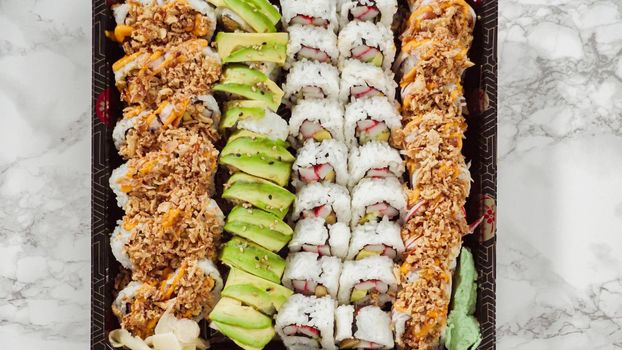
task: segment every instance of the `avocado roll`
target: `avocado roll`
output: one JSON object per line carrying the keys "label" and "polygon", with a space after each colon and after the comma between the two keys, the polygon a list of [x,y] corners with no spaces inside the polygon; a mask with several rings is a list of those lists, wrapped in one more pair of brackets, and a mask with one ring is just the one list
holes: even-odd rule
{"label": "avocado roll", "polygon": [[298,101],[292,108],[291,117],[289,121],[289,131],[292,142],[298,145],[302,145],[307,140],[322,141],[328,139],[334,139],[340,141],[344,141],[344,134],[343,130],[344,124],[344,110],[340,103],[335,99],[304,99]]}
{"label": "avocado roll", "polygon": [[356,309],[351,305],[340,305],[335,312],[335,341],[338,345],[340,349],[392,349],[394,346],[393,334],[390,316],[377,306],[366,306]]}
{"label": "avocado roll", "polygon": [[336,64],[339,57],[339,52],[337,48],[337,37],[333,31],[319,27],[303,25],[295,25],[288,28],[289,34],[289,41],[287,51],[288,57],[286,67],[290,66],[297,61],[305,60]]}
{"label": "avocado roll", "polygon": [[348,22],[355,21],[366,21],[374,23],[381,23],[387,27],[392,28],[393,18],[397,11],[397,0],[338,0],[339,5],[340,19],[341,27],[345,26]]}
{"label": "avocado roll", "polygon": [[328,139],[321,142],[308,141],[298,151],[297,157],[293,165],[292,172],[293,179],[292,184],[295,188],[299,188],[306,184],[320,182],[336,183],[343,186],[347,185],[348,175],[347,165],[348,149],[342,142],[332,139]]}
{"label": "avocado roll", "polygon": [[294,203],[294,210],[292,214],[292,220],[296,221],[300,218],[311,218],[316,217],[324,219],[327,224],[333,224],[337,222],[347,223],[351,220],[350,203],[350,198],[348,190],[344,187],[340,185],[329,183],[313,183],[304,186],[299,190]]}
{"label": "avocado roll", "polygon": [[329,296],[319,298],[314,296],[306,296],[299,294],[293,294],[282,307],[276,318],[275,326],[278,334],[281,338],[288,349],[336,349],[334,342],[334,329],[336,301]]}
{"label": "avocado roll", "polygon": [[393,72],[384,72],[381,68],[361,62],[362,61],[349,59],[344,62],[342,71],[339,98],[344,103],[352,102],[361,99],[370,98],[376,96],[384,96],[391,101],[395,101],[395,92],[397,84],[393,79]]}
{"label": "avocado roll", "polygon": [[397,279],[394,273],[394,265],[392,260],[385,256],[372,256],[361,260],[347,261],[343,262],[343,267],[339,283],[338,299],[340,304],[352,304],[357,307],[368,305],[374,305],[389,310],[396,297],[398,285]]}
{"label": "avocado roll", "polygon": [[327,63],[304,61],[294,62],[287,76],[283,89],[285,93],[285,98],[293,104],[302,99],[314,99],[337,98],[340,90],[339,81],[339,72],[337,68]]}
{"label": "avocado roll", "polygon": [[289,26],[298,25],[305,25],[314,26],[337,31],[339,26],[337,15],[336,0],[315,0],[311,1],[305,0],[281,0],[282,18],[283,25],[287,30]]}
{"label": "avocado roll", "polygon": [[339,34],[338,45],[340,56],[340,67],[344,65],[346,60],[351,59],[360,61],[381,68],[385,71],[390,71],[396,52],[396,48],[393,39],[393,33],[389,28],[382,24],[376,24],[369,22],[353,21],[344,26]]}
{"label": "avocado roll", "polygon": [[293,237],[288,246],[291,252],[303,251],[316,253],[322,256],[334,256],[342,259],[346,256],[351,235],[349,226],[341,221],[334,224],[326,224],[325,219],[314,217],[299,220],[296,224]]}
{"label": "avocado roll", "polygon": [[360,260],[370,256],[386,256],[393,260],[400,258],[405,249],[400,234],[400,225],[390,221],[385,217],[379,222],[369,222],[355,227],[352,232],[352,237],[346,259]]}
{"label": "avocado roll", "polygon": [[347,145],[351,148],[373,141],[387,142],[391,141],[392,137],[401,127],[401,117],[396,105],[384,96],[377,96],[366,99],[360,99],[348,104],[345,111],[344,132],[344,137]]}
{"label": "avocado roll", "polygon": [[286,260],[287,266],[283,275],[283,285],[303,295],[314,295],[318,297],[322,297],[326,295],[336,298],[338,290],[338,284],[342,266],[340,258],[329,256],[322,256],[316,253],[308,252],[298,252],[296,253],[291,253]]}
{"label": "avocado roll", "polygon": [[352,190],[352,216],[351,227],[368,222],[377,222],[386,217],[389,221],[401,222],[406,210],[406,195],[402,185],[396,178],[390,177],[379,179],[366,178],[361,180]]}

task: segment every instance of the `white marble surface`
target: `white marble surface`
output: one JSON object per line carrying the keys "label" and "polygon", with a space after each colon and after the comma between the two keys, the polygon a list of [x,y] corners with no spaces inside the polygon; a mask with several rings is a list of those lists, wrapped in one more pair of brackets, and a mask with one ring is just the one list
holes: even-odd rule
{"label": "white marble surface", "polygon": [[[498,349],[544,350],[555,349],[622,349],[622,0],[500,0],[499,220],[498,273]],[[89,312],[90,52],[90,2],[85,0],[0,0],[0,213],[0,348],[67,350],[88,348]]]}

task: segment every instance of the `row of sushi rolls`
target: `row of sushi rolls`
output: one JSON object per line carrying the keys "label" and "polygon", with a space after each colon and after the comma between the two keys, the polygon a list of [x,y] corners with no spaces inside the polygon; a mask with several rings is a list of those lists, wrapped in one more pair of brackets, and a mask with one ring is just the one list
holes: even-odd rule
{"label": "row of sushi rolls", "polygon": [[110,238],[112,252],[124,270],[117,279],[112,309],[121,326],[109,334],[111,345],[136,350],[206,349],[211,345],[201,337],[199,321],[207,318],[209,327],[246,350],[261,349],[278,338],[287,349],[476,349],[481,340],[479,325],[474,316],[477,293],[474,259],[461,240],[477,223],[468,226],[464,206],[472,182],[461,149],[466,127],[461,84],[463,73],[472,64],[467,57],[476,15],[464,0],[413,0],[398,4],[396,0],[246,0],[129,0],[112,6],[116,26],[106,35],[121,46],[126,55],[113,64],[114,79],[125,107],[112,133],[114,145],[125,162],[113,172],[109,183],[124,214]]}

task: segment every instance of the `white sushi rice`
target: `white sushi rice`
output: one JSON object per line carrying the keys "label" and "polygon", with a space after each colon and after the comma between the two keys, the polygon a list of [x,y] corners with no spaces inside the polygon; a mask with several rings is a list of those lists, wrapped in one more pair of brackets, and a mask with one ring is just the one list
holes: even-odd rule
{"label": "white sushi rice", "polygon": [[[340,305],[335,312],[335,328],[336,326],[335,338],[336,344],[347,339],[355,339],[375,343],[381,345],[387,349],[391,349],[394,345],[391,319],[389,315],[376,306],[366,306],[359,309],[355,316],[353,305]],[[357,332],[352,333],[353,328]]]}
{"label": "white sushi rice", "polygon": [[361,180],[352,190],[352,201],[351,205],[352,213],[351,227],[358,225],[360,219],[365,213],[367,206],[382,202],[386,202],[394,208],[398,210],[400,218],[405,218],[407,199],[402,184],[395,178],[390,177],[382,179],[374,179],[366,178]]}
{"label": "white sushi rice", "polygon": [[294,229],[294,233],[292,239],[288,245],[291,252],[297,252],[301,250],[303,245],[308,245],[319,246],[326,245],[330,246],[330,251],[331,255],[343,259],[347,255],[351,233],[348,225],[342,222],[338,222],[332,225],[327,225],[323,218],[306,218],[298,221]]}
{"label": "white sushi rice", "polygon": [[282,23],[284,28],[288,29],[291,19],[298,15],[302,15],[310,17],[322,18],[328,20],[329,24],[328,29],[335,31],[337,31],[339,27],[337,16],[336,0],[281,0]]}
{"label": "white sushi rice", "polygon": [[342,28],[338,38],[339,64],[342,69],[346,60],[351,58],[351,50],[356,47],[361,45],[365,45],[379,49],[383,55],[382,69],[386,71],[390,70],[394,61],[396,52],[396,47],[393,41],[393,33],[388,27],[383,24],[375,24],[371,22],[356,21],[352,21]]}
{"label": "white sushi rice", "polygon": [[395,103],[390,101],[386,96],[376,96],[370,98],[362,99],[358,99],[347,105],[344,114],[344,136],[346,144],[351,148],[358,145],[358,141],[356,134],[357,123],[367,119],[371,119],[385,123],[392,132],[401,128],[401,116]]}
{"label": "white sushi rice", "polygon": [[141,288],[143,284],[141,282],[133,281],[121,290],[119,292],[113,303],[113,310],[118,311],[122,316],[128,313],[127,306],[127,302],[133,299],[137,291]]}
{"label": "white sushi rice", "polygon": [[223,289],[223,281],[219,271],[215,265],[211,260],[207,259],[202,259],[197,261],[197,265],[200,267],[204,274],[211,277],[215,281],[213,289],[211,293],[217,297]]}
{"label": "white sushi rice", "polygon": [[305,60],[301,60],[293,64],[286,78],[286,82],[283,87],[286,99],[295,104],[299,100],[305,98],[304,88],[319,88],[325,98],[336,98],[339,94],[340,87],[339,84],[339,72],[337,68],[327,63],[322,63]]}
{"label": "white sushi rice", "polygon": [[383,24],[388,27],[391,28],[394,16],[397,11],[397,0],[338,0],[339,4],[340,22],[342,27],[350,21],[349,15],[352,8],[362,5],[365,6],[376,6],[380,12],[380,18],[378,22]]}
{"label": "white sushi rice", "polygon": [[350,245],[346,259],[350,260],[354,259],[357,255],[365,246],[383,244],[396,250],[399,257],[405,251],[404,244],[401,238],[400,231],[400,225],[390,221],[385,217],[381,222],[369,222],[355,227],[352,232],[352,236]]}
{"label": "white sushi rice", "polygon": [[124,229],[123,224],[121,220],[119,220],[116,227],[111,235],[110,240],[110,244],[113,255],[116,259],[124,268],[132,270],[132,264],[129,256],[125,248],[126,245],[128,244],[131,237],[131,232]]}
{"label": "white sushi rice", "polygon": [[344,141],[344,135],[343,131],[344,125],[344,110],[341,104],[335,99],[305,99],[299,101],[292,109],[291,117],[289,121],[289,131],[292,141],[296,139],[300,132],[300,128],[303,122],[307,120],[317,122],[324,128],[330,132],[333,138],[340,141]]}
{"label": "white sushi rice", "polygon": [[[317,298],[313,296],[307,297],[300,294],[293,294],[282,306],[276,318],[275,327],[276,331],[287,346],[288,344],[292,345],[301,344],[301,349],[310,349],[312,343],[307,340],[303,337],[291,337],[284,334],[283,328],[292,325],[309,326],[320,330],[321,339],[320,344],[323,349],[336,349],[334,342],[334,314],[336,306],[335,300],[328,296]],[[301,338],[300,340],[294,339],[290,338]],[[309,347],[302,347],[306,344]]]}
{"label": "white sushi rice", "polygon": [[[350,59],[344,62],[342,70],[339,97],[343,104],[358,99],[350,94],[350,89],[359,86],[365,86],[372,87],[379,91],[391,101],[395,101],[395,95],[397,84],[393,79],[394,75],[391,71],[384,72],[381,68],[366,64],[359,61]],[[363,98],[370,98],[368,97],[360,97]]]}
{"label": "white sushi rice", "polygon": [[338,290],[338,284],[342,266],[340,258],[329,256],[319,256],[318,254],[310,252],[298,252],[290,254],[287,258],[287,265],[282,278],[283,285],[291,289],[295,289],[292,280],[311,280],[325,287],[332,298],[336,298]]}
{"label": "white sushi rice", "polygon": [[352,290],[357,283],[370,280],[378,280],[388,284],[390,289],[397,289],[397,279],[394,273],[394,265],[392,260],[385,256],[373,256],[361,260],[351,261],[344,261],[342,271],[339,282],[338,300],[340,304],[349,304]]}
{"label": "white sushi rice", "polygon": [[309,210],[322,205],[327,205],[331,206],[337,217],[337,222],[347,223],[351,220],[350,203],[350,198],[348,190],[344,187],[340,185],[329,183],[313,183],[302,187],[297,194],[294,204],[294,210],[292,214],[292,220],[296,221],[300,218],[304,210]]}
{"label": "white sushi rice", "polygon": [[299,25],[293,25],[288,28],[289,36],[289,42],[287,48],[287,54],[288,58],[286,62],[286,68],[289,67],[299,59],[296,56],[299,51],[304,47],[317,49],[327,54],[330,58],[333,64],[337,63],[339,56],[339,51],[337,47],[337,35],[331,30],[313,26]]}
{"label": "white sushi rice", "polygon": [[397,150],[391,147],[386,142],[377,142],[373,141],[352,149],[348,162],[349,172],[349,181],[348,185],[351,189],[362,179],[366,177],[367,172],[372,169],[383,168],[387,168],[396,178],[401,179],[405,170],[404,162]]}
{"label": "white sushi rice", "polygon": [[137,118],[139,117],[135,117],[131,118],[124,118],[119,120],[116,124],[113,130],[112,135],[114,144],[116,149],[119,150],[125,144],[126,136],[127,132],[132,129],[136,126]]}
{"label": "white sushi rice", "polygon": [[109,180],[109,184],[114,193],[115,193],[118,206],[123,209],[127,204],[129,200],[129,197],[127,193],[122,191],[120,186],[119,181],[123,178],[128,174],[128,167],[127,163],[124,163],[117,168],[113,170],[111,176]]}
{"label": "white sushi rice", "polygon": [[307,141],[298,151],[297,158],[293,165],[292,170],[293,179],[292,184],[297,189],[306,184],[299,178],[298,169],[323,164],[328,164],[332,166],[336,176],[336,183],[343,186],[347,186],[348,176],[348,171],[347,167],[348,157],[348,148],[341,142],[333,139],[329,139],[321,142]]}
{"label": "white sushi rice", "polygon": [[287,122],[277,114],[265,108],[265,113],[263,118],[247,118],[239,120],[237,124],[237,128],[247,130],[264,135],[273,140],[286,140],[289,133],[289,127]]}

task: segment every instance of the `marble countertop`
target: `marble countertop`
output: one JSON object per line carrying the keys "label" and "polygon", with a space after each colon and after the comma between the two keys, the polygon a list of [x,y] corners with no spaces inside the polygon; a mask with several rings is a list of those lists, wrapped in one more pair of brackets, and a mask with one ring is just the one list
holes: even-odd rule
{"label": "marble countertop", "polygon": [[[499,114],[498,285],[498,349],[622,349],[622,0],[500,0],[499,64],[500,102]],[[0,121],[0,241],[0,342],[3,348],[66,350],[87,349],[89,341],[90,197],[90,61],[91,40],[90,1],[79,0],[0,0]]]}

